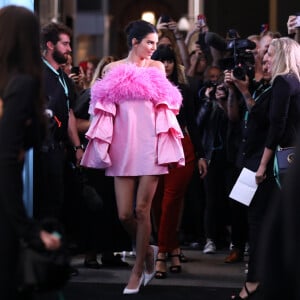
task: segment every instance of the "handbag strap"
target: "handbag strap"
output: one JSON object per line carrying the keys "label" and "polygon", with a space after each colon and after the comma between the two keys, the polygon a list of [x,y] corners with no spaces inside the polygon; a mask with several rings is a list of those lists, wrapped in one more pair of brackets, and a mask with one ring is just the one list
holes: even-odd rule
{"label": "handbag strap", "polygon": [[[274,176],[277,184],[279,188],[280,190],[281,188],[281,187],[279,175],[279,171],[278,162],[276,154],[274,156],[274,162],[273,166]],[[278,145],[276,149],[276,152],[281,150],[281,147]]]}

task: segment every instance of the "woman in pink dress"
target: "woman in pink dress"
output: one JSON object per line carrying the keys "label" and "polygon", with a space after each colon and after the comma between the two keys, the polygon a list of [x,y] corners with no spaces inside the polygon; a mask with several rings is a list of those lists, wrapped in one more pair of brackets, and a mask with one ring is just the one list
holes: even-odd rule
{"label": "woman in pink dress", "polygon": [[153,277],[155,273],[154,265],[158,250],[156,246],[149,246],[151,228],[150,215],[151,204],[158,183],[159,175],[168,173],[169,168],[184,166],[185,162],[181,141],[183,135],[176,118],[182,102],[182,98],[178,89],[167,80],[164,65],[158,61],[151,60],[151,56],[156,49],[158,38],[156,27],[151,24],[141,20],[131,22],[126,28],[127,40],[130,52],[126,58],[112,63],[106,66],[104,78],[94,84],[91,90],[91,100],[89,113],[93,116],[90,127],[86,135],[89,141],[81,165],[92,168],[106,168],[106,176],[114,176],[116,197],[119,217],[122,223],[131,236],[136,246],[136,259],[128,283],[123,292],[125,294],[133,294],[138,293],[141,285],[147,285]]}

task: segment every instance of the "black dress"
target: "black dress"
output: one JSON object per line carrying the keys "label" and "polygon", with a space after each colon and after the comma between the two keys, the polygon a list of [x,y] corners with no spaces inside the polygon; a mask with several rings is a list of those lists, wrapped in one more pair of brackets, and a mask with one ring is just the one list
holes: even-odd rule
{"label": "black dress", "polygon": [[0,192],[0,294],[1,299],[11,300],[16,299],[17,271],[17,266],[19,246],[19,239],[22,237],[29,241],[37,239],[39,230],[38,226],[30,219],[27,217],[22,199],[23,185],[22,181],[23,155],[25,151],[36,144],[40,126],[37,123],[37,119],[35,107],[35,102],[38,96],[38,87],[36,82],[30,76],[18,74],[12,78],[0,97],[3,101],[3,114],[0,118]]}
{"label": "black dress", "polygon": [[296,156],[295,163],[289,171],[284,179],[281,190],[277,192],[276,197],[273,197],[272,202],[266,215],[260,242],[260,258],[258,263],[260,267],[261,299],[284,299],[295,300],[300,298],[299,280],[300,276],[299,252],[300,248],[300,221],[299,214],[300,208],[299,203],[299,175],[300,167],[299,152],[300,148],[299,137],[297,142],[297,136],[299,131],[300,113],[300,83],[296,76],[289,74],[277,76],[273,83],[270,116],[271,127],[267,141],[267,146],[274,150],[278,144],[283,147],[290,146],[297,144]]}

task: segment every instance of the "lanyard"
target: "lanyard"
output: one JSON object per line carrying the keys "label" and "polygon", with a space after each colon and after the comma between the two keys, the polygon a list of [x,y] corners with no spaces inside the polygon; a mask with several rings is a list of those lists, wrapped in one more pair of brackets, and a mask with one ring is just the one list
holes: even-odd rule
{"label": "lanyard", "polygon": [[[256,97],[256,94],[257,90],[261,89],[262,88],[262,84],[253,94],[253,98],[255,102],[266,92],[270,89],[271,89],[271,86],[269,86],[260,94]],[[249,113],[248,109],[245,113],[245,116],[244,119],[246,125],[248,119]]]}
{"label": "lanyard", "polygon": [[59,81],[63,88],[67,99],[67,105],[69,111],[69,96],[68,98],[69,94],[68,87],[63,76],[63,75],[60,74],[47,60],[43,58],[44,63],[58,76]]}

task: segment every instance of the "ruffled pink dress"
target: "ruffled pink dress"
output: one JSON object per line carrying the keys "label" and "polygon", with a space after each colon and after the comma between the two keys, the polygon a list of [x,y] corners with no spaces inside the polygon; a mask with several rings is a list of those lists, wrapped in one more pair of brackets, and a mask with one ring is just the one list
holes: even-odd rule
{"label": "ruffled pink dress", "polygon": [[83,156],[81,164],[86,167],[93,168],[106,168],[106,176],[135,176],[164,174],[168,173],[169,166],[185,166],[184,154],[181,142],[183,135],[176,118],[182,101],[181,95],[178,89],[169,82],[164,74],[156,68],[151,67],[147,68],[138,67],[133,64],[120,64],[108,72],[104,79],[97,81],[91,89],[91,100],[89,112],[92,116],[91,124],[86,136],[89,142]]}

